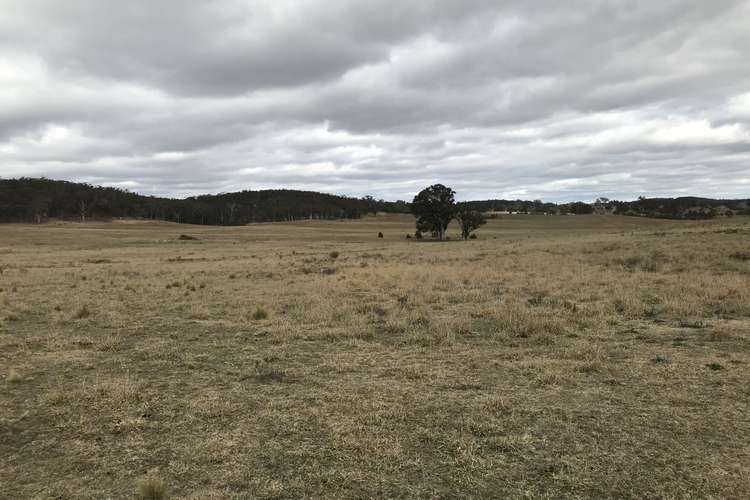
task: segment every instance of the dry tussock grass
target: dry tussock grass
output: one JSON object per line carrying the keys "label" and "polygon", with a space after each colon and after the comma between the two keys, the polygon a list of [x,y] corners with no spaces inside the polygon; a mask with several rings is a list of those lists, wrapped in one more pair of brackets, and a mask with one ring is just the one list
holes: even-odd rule
{"label": "dry tussock grass", "polygon": [[[750,497],[747,462],[750,299],[750,261],[744,258],[750,225],[746,219],[688,223],[612,217],[518,217],[489,221],[475,241],[436,243],[400,237],[413,229],[410,217],[388,217],[360,221],[268,224],[239,228],[193,227],[146,223],[0,227],[0,238],[7,249],[0,273],[0,366],[7,366],[0,401],[0,480],[8,497],[120,497],[163,498],[168,492],[179,498],[528,496],[533,497]],[[178,240],[183,230],[199,240]]]}

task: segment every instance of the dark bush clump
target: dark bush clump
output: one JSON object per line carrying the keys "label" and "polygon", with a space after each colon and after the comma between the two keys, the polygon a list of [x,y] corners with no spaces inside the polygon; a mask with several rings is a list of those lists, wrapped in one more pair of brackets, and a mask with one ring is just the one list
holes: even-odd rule
{"label": "dark bush clump", "polygon": [[253,312],[252,317],[253,320],[262,320],[267,318],[268,314],[266,310],[261,307],[257,307],[255,311]]}
{"label": "dark bush clump", "polygon": [[743,261],[750,261],[750,252],[744,251],[739,251],[737,252],[731,253],[729,257],[736,260]]}

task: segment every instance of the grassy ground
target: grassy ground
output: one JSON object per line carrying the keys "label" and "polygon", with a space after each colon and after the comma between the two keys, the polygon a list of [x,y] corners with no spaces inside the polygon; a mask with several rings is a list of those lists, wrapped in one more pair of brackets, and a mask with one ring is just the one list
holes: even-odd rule
{"label": "grassy ground", "polygon": [[[404,239],[413,226],[411,218],[394,216],[347,222],[311,222],[223,228],[147,223],[0,225],[0,498],[131,498],[167,490],[171,497],[201,499],[271,497],[575,497],[750,498],[750,219],[738,217],[707,222],[681,222],[619,217],[504,217],[480,229],[478,241],[437,243]],[[180,241],[182,232],[199,239]]]}

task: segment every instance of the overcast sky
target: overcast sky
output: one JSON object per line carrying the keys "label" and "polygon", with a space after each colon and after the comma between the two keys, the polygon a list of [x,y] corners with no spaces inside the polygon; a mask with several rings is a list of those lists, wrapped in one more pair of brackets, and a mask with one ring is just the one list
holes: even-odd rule
{"label": "overcast sky", "polygon": [[750,197],[750,0],[515,1],[305,0],[232,1],[134,0],[0,0],[0,177],[41,176],[122,187],[142,193],[175,196],[280,187],[408,200],[424,186],[438,181],[457,189],[459,199],[500,198],[541,198],[549,201],[592,200],[598,196],[631,200],[640,195]]}

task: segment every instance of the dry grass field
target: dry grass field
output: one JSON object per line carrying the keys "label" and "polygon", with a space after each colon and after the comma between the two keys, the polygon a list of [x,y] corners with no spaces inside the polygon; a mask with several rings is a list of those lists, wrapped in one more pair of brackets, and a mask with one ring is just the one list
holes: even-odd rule
{"label": "dry grass field", "polygon": [[490,221],[473,241],[430,242],[404,238],[414,228],[410,216],[384,216],[360,221],[266,224],[229,228],[137,222],[0,226],[0,497],[5,498],[326,498],[436,498],[459,497],[564,498],[750,498],[750,219],[740,217],[698,223],[608,216],[547,217],[511,216]]}

